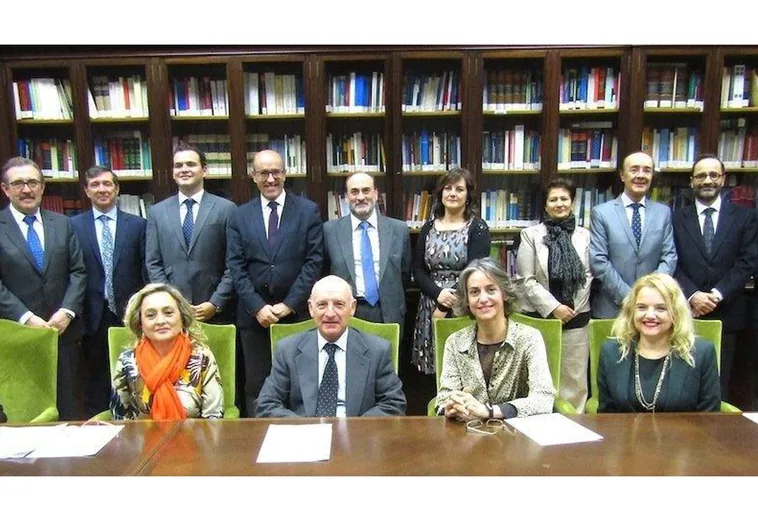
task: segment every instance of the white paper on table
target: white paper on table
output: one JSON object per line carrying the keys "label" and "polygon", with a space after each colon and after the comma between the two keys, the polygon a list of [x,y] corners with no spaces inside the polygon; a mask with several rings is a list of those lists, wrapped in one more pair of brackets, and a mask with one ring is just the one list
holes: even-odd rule
{"label": "white paper on table", "polygon": [[521,418],[513,418],[505,421],[531,439],[542,446],[594,441],[602,439],[602,436],[558,413],[537,415]]}
{"label": "white paper on table", "polygon": [[271,424],[268,428],[257,459],[257,463],[285,463],[326,461],[330,460],[332,432],[332,424]]}
{"label": "white paper on table", "polygon": [[743,412],[743,416],[756,423],[758,423],[758,412]]}
{"label": "white paper on table", "polygon": [[0,427],[0,458],[26,458],[71,457],[92,456],[98,452],[123,429],[124,425],[105,425],[83,426],[61,424],[54,426]]}

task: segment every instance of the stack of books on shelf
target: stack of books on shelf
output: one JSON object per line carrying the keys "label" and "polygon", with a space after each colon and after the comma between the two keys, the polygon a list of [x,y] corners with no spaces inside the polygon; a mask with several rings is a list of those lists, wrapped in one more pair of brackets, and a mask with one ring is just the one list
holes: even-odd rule
{"label": "stack of books on shelf", "polygon": [[514,129],[502,131],[484,131],[482,146],[482,170],[531,170],[535,171],[540,169],[540,134],[536,131],[526,131],[524,125],[516,125]]}
{"label": "stack of books on shelf", "polygon": [[405,219],[410,229],[420,229],[427,220],[430,219],[435,199],[434,192],[427,189],[415,190],[406,191],[405,204]]}
{"label": "stack of books on shelf", "polygon": [[93,138],[95,164],[110,168],[120,177],[152,177],[152,163],[149,137],[144,137],[139,130],[129,131],[109,132],[107,136],[97,136]]}
{"label": "stack of books on shelf", "polygon": [[371,172],[385,172],[386,158],[381,134],[375,133],[364,133],[358,132],[353,134],[347,133],[331,133],[327,136],[326,149],[327,172],[354,172],[358,171]]}
{"label": "stack of books on shelf", "polygon": [[499,262],[503,269],[511,278],[516,276],[516,265],[517,253],[516,238],[513,236],[496,236],[491,239],[490,256]]}
{"label": "stack of books on shelf", "polygon": [[58,178],[78,178],[76,146],[72,140],[55,138],[45,139],[33,139],[19,138],[17,146],[18,155],[35,161],[42,171],[43,177]]}
{"label": "stack of books on shelf", "polygon": [[207,174],[210,176],[230,176],[232,173],[232,159],[230,147],[230,135],[226,134],[191,134],[180,137],[174,137],[172,141],[174,149],[181,142],[190,143],[205,153],[207,161]]}
{"label": "stack of books on shelf", "polygon": [[612,122],[586,122],[577,124],[572,124],[570,129],[559,128],[558,143],[558,169],[562,170],[599,168],[612,169],[616,167],[618,155],[618,140],[612,127]]}
{"label": "stack of books on shelf", "polygon": [[522,187],[516,190],[499,189],[481,191],[480,217],[487,223],[490,228],[505,228],[524,227],[539,224],[539,205],[541,200],[537,187]]}
{"label": "stack of books on shelf", "polygon": [[258,73],[254,72],[245,72],[245,114],[249,116],[262,115],[304,115],[305,109],[305,104],[302,75],[288,74],[277,74],[273,72]]}
{"label": "stack of books on shelf", "polygon": [[647,127],[643,129],[641,150],[651,154],[654,162],[656,169],[684,169],[692,167],[696,155],[699,151],[697,129],[693,127],[666,128],[654,129]]}
{"label": "stack of books on shelf", "polygon": [[287,173],[294,174],[306,174],[306,146],[305,139],[298,135],[285,135],[282,137],[273,137],[267,134],[259,133],[254,134],[248,134],[246,138],[246,149],[247,155],[248,171],[252,173],[253,167],[253,161],[257,152],[264,150],[273,150],[280,154],[284,162]]}
{"label": "stack of books on shelf", "polygon": [[448,111],[461,111],[460,76],[458,72],[451,70],[440,73],[424,74],[406,73],[404,77],[404,86],[402,98],[402,112],[425,112]]}
{"label": "stack of books on shelf", "polygon": [[375,71],[369,74],[353,72],[345,75],[328,75],[327,84],[327,94],[326,113],[385,113],[384,86],[384,80],[383,73]]}
{"label": "stack of books on shelf", "polygon": [[577,225],[589,229],[590,225],[591,209],[596,206],[614,198],[611,188],[601,189],[596,186],[581,186],[577,185],[573,207]]}
{"label": "stack of books on shelf", "polygon": [[721,130],[718,145],[718,155],[727,169],[742,168],[758,168],[758,126],[753,125],[748,132],[746,119],[740,118],[735,120],[721,120]]}
{"label": "stack of books on shelf", "polygon": [[579,68],[565,68],[562,73],[559,100],[559,110],[617,109],[619,105],[620,84],[621,80],[620,72],[612,67],[593,67],[583,66]]}
{"label": "stack of books on shelf", "polygon": [[[335,190],[327,192],[327,197],[328,219],[331,220],[337,219],[350,214],[349,204],[344,192],[339,192]],[[382,215],[386,215],[386,192],[379,192],[376,207]]]}
{"label": "stack of books on shelf", "polygon": [[154,197],[152,193],[145,193],[140,196],[131,194],[119,194],[119,207],[124,211],[131,214],[145,218],[147,218],[148,211],[153,205],[155,201]]}
{"label": "stack of books on shelf", "polygon": [[483,92],[483,112],[506,113],[516,111],[541,111],[543,107],[543,93],[542,76],[540,71],[505,69],[487,70]]}
{"label": "stack of books on shelf", "polygon": [[460,166],[461,156],[461,138],[457,133],[445,131],[441,132],[424,130],[403,134],[402,143],[402,155],[403,171],[407,172],[416,171],[445,171],[451,168]]}
{"label": "stack of books on shelf", "polygon": [[138,75],[124,77],[92,76],[88,89],[88,102],[90,118],[134,118],[149,117],[148,104],[147,85],[144,79]]}
{"label": "stack of books on shelf", "polygon": [[647,91],[644,103],[644,108],[666,108],[680,109],[693,108],[702,111],[704,106],[703,95],[703,73],[690,67],[685,63],[649,63],[647,70]]}
{"label": "stack of books on shelf", "polygon": [[192,76],[173,79],[172,83],[173,89],[170,93],[170,116],[202,117],[215,116],[228,116],[229,103],[226,79],[211,79],[208,75],[201,78]]}
{"label": "stack of books on shelf", "polygon": [[42,209],[51,211],[70,216],[77,215],[83,211],[83,205],[81,199],[65,198],[63,196],[50,194],[45,194],[42,198],[41,207]]}
{"label": "stack of books on shelf", "polygon": [[721,96],[720,105],[722,109],[727,108],[735,108],[758,107],[758,69],[754,68],[749,68],[744,64],[737,64],[731,67],[729,66],[724,66],[722,75]]}
{"label": "stack of books on shelf", "polygon": [[54,120],[64,119],[69,120],[73,118],[73,102],[71,85],[68,79],[34,78],[30,80],[13,81],[13,94],[17,121],[30,119],[39,120],[49,119]]}

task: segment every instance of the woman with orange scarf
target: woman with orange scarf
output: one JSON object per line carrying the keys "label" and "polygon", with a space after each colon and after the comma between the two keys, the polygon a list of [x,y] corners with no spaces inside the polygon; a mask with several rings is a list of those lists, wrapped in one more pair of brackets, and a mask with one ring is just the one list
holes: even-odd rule
{"label": "woman with orange scarf", "polygon": [[177,289],[167,284],[149,284],[130,298],[125,314],[124,323],[135,336],[134,348],[121,353],[115,368],[110,408],[114,419],[150,418],[154,420],[177,420],[187,418],[223,418],[223,394],[218,367],[212,352],[202,342],[202,333],[190,305]]}

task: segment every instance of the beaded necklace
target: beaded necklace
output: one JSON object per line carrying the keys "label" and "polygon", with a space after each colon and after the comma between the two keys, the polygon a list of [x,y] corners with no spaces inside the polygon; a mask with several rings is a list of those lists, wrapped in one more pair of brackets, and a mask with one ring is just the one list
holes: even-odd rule
{"label": "beaded necklace", "polygon": [[663,364],[655,390],[652,402],[648,402],[645,398],[642,390],[639,367],[639,353],[635,351],[635,394],[639,404],[648,411],[655,412],[656,404],[661,391],[663,382],[669,363],[670,355],[666,355]]}

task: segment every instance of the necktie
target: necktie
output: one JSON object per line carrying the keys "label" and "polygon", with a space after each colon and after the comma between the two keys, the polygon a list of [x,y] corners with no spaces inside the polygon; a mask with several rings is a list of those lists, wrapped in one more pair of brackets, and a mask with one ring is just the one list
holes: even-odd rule
{"label": "necktie", "polygon": [[379,293],[374,268],[374,263],[371,244],[368,233],[369,222],[363,220],[360,225],[362,231],[361,240],[361,261],[364,284],[364,297],[369,304],[373,306],[379,301]]}
{"label": "necktie", "polygon": [[183,202],[186,207],[187,211],[184,220],[182,228],[185,241],[188,248],[189,248],[191,240],[194,227],[193,210],[193,206],[195,202],[193,198],[188,198]]}
{"label": "necktie", "polygon": [[270,244],[273,244],[277,234],[278,230],[279,217],[277,211],[278,203],[271,201],[268,205],[270,209],[270,213],[268,223],[268,239]]}
{"label": "necktie", "polygon": [[114,244],[113,237],[108,224],[108,217],[103,214],[98,218],[102,223],[102,244],[101,255],[105,277],[105,293],[109,308],[112,313],[116,314],[116,306],[113,288],[113,258]]}
{"label": "necktie", "polygon": [[28,226],[27,241],[30,251],[36,262],[38,270],[42,271],[44,263],[44,252],[38,235],[32,226],[36,220],[35,216],[30,215],[26,215],[23,219]]}
{"label": "necktie", "polygon": [[715,209],[709,207],[704,210],[705,215],[703,229],[703,235],[706,252],[709,256],[711,255],[714,236],[714,229],[712,215]]}
{"label": "necktie", "polygon": [[632,217],[631,228],[636,241],[637,247],[639,247],[641,239],[642,228],[641,227],[641,216],[639,211],[642,206],[640,203],[633,203],[630,205],[634,211]]}
{"label": "necktie", "polygon": [[334,357],[337,346],[333,343],[327,343],[324,348],[328,355],[328,359],[324,371],[319,389],[317,402],[316,413],[316,417],[332,417],[336,416],[337,399],[338,391],[338,375],[336,362]]}

